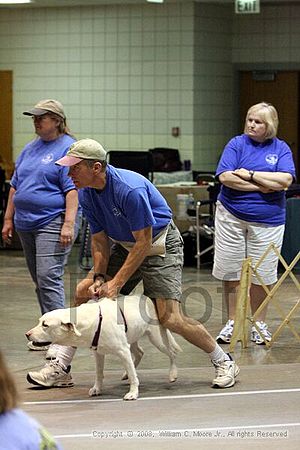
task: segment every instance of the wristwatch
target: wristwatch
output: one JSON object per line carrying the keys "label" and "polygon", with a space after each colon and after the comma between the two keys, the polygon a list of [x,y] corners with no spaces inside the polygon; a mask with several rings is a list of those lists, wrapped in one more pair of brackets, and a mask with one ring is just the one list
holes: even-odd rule
{"label": "wristwatch", "polygon": [[253,177],[255,172],[256,171],[250,170],[249,169],[250,181],[253,181]]}

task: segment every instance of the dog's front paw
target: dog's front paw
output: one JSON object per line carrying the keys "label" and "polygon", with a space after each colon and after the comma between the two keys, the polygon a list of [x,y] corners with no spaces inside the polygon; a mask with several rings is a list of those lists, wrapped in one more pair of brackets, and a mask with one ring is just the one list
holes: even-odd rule
{"label": "dog's front paw", "polygon": [[170,368],[169,373],[169,381],[172,383],[176,381],[178,377],[178,373],[176,365],[173,363]]}
{"label": "dog's front paw", "polygon": [[176,371],[173,371],[169,373],[169,382],[172,383],[176,381],[178,377],[177,373],[177,369]]}
{"label": "dog's front paw", "polygon": [[101,388],[95,385],[89,390],[89,395],[90,397],[97,396],[101,395]]}
{"label": "dog's front paw", "polygon": [[130,390],[123,398],[123,400],[129,401],[132,400],[136,400],[138,397],[138,389],[133,389],[135,390]]}

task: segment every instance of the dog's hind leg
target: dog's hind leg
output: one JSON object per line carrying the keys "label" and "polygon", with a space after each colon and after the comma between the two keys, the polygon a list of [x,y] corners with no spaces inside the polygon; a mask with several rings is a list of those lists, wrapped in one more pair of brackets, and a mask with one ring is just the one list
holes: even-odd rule
{"label": "dog's hind leg", "polygon": [[100,354],[95,350],[94,349],[94,354],[96,366],[96,374],[94,386],[89,390],[89,395],[90,397],[95,396],[97,396],[101,394],[104,375],[104,364],[105,356],[104,354]]}
{"label": "dog's hind leg", "polygon": [[161,326],[154,325],[150,325],[146,333],[151,343],[162,352],[169,356],[170,361],[169,378],[169,382],[175,382],[178,376],[176,362],[175,363],[177,353],[182,350],[181,349],[170,332]]}
{"label": "dog's hind leg", "polygon": [[[144,352],[142,348],[139,344],[138,342],[135,342],[130,345],[130,349],[134,363],[136,369],[139,364],[144,354]],[[127,380],[128,378],[127,372],[124,372],[123,376],[122,374],[122,380]]]}
{"label": "dog's hind leg", "polygon": [[128,379],[130,384],[130,388],[129,392],[125,395],[123,399],[126,400],[134,400],[138,398],[139,389],[139,382],[135,368],[130,350],[128,345],[128,347],[127,348],[123,348],[118,350],[117,353],[123,364],[126,372],[128,375]]}

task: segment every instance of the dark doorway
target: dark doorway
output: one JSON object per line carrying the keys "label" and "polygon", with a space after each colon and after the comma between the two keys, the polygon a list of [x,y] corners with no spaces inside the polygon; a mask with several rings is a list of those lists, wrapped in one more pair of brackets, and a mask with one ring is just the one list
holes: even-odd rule
{"label": "dark doorway", "polygon": [[251,105],[264,101],[272,103],[276,107],[279,117],[279,124],[278,137],[286,141],[289,145],[293,153],[294,160],[298,175],[300,174],[299,139],[299,73],[295,71],[240,71],[240,94],[239,92],[240,119],[241,133],[244,126],[244,122],[247,111]]}

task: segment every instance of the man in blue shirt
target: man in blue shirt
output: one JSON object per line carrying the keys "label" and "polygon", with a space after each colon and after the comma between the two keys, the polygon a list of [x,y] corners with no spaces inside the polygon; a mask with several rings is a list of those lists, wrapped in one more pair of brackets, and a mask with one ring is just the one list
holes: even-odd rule
{"label": "man in blue shirt", "polygon": [[[82,139],[72,146],[65,157],[58,160],[57,164],[70,167],[69,174],[76,187],[80,190],[79,200],[90,226],[92,234],[92,251],[95,271],[78,285],[76,293],[77,305],[91,298],[110,297],[113,301],[120,293],[128,295],[139,281],[143,281],[145,295],[155,300],[159,321],[163,326],[180,335],[209,354],[216,371],[216,376],[212,383],[213,387],[227,388],[233,386],[239,369],[229,354],[225,353],[200,322],[185,316],[180,306],[183,259],[183,242],[180,234],[172,220],[172,213],[164,198],[150,181],[135,172],[116,168],[106,163],[106,153],[101,144],[91,139]],[[68,347],[62,356],[58,355],[57,360],[38,372],[30,372],[27,379],[32,383],[50,387],[57,386],[67,378],[70,383],[70,363],[75,350]],[[56,370],[57,376],[52,376]],[[58,365],[62,368],[59,372]]]}

